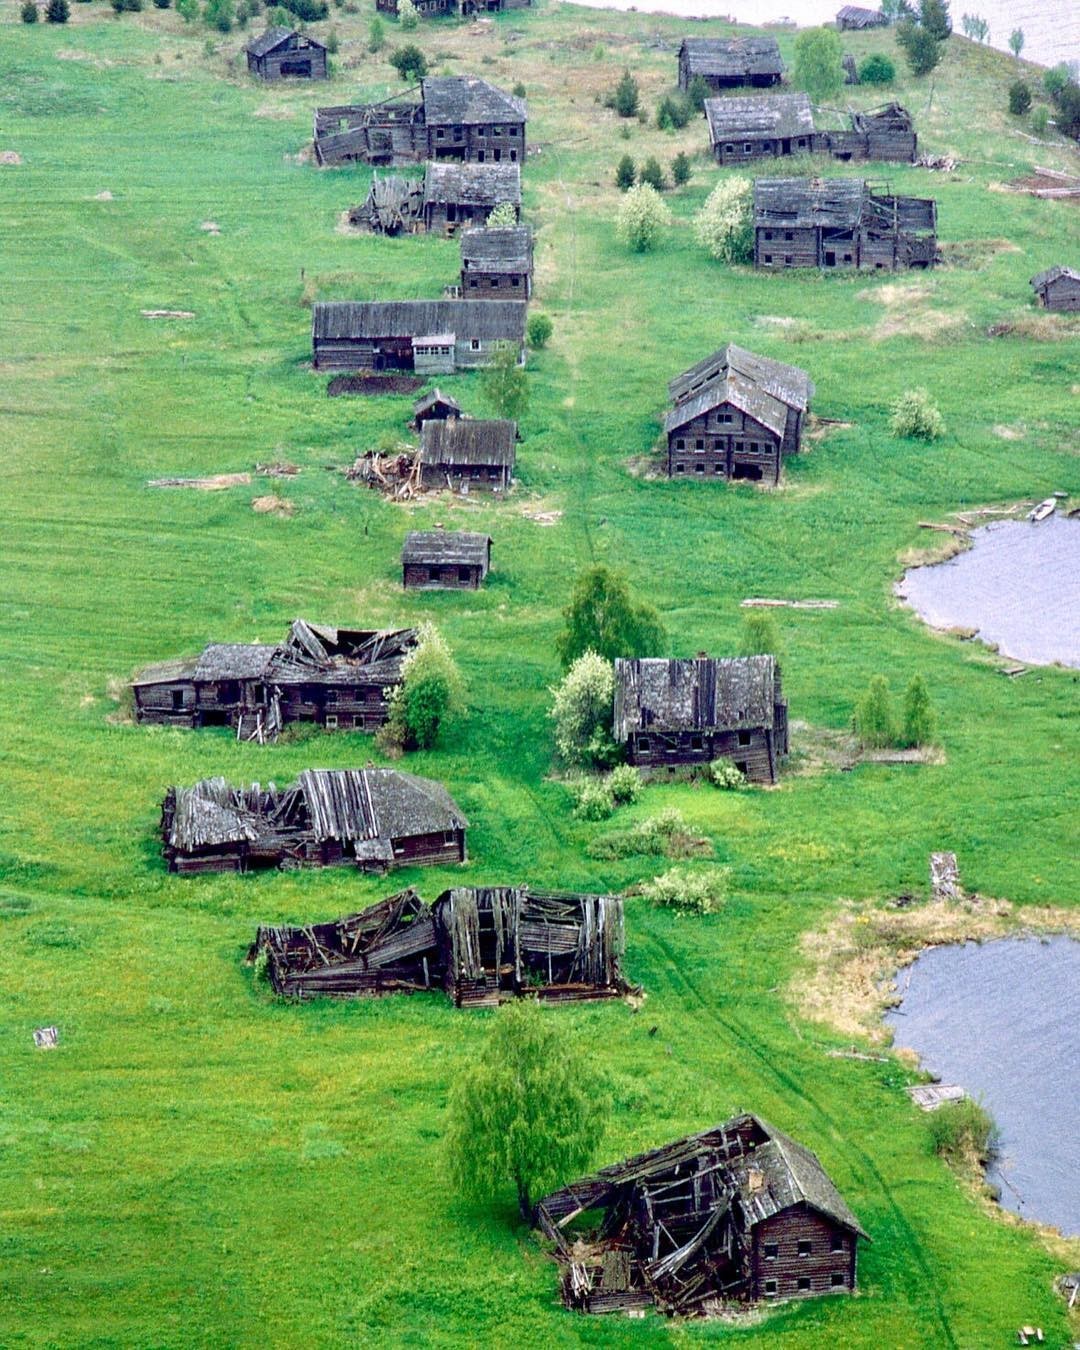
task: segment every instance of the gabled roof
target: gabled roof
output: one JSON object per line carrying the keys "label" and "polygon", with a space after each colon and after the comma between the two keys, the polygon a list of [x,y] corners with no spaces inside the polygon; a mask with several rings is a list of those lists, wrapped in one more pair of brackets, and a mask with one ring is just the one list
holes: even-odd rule
{"label": "gabled roof", "polygon": [[679,403],[665,418],[665,431],[669,433],[719,406],[730,405],[774,433],[779,439],[783,438],[787,423],[787,406],[757,385],[730,370],[726,377],[711,384],[697,395]]}
{"label": "gabled roof", "polygon": [[515,162],[486,163],[437,161],[426,163],[424,186],[425,203],[451,203],[475,206],[494,207],[502,202],[521,206],[521,184],[520,165]]}
{"label": "gabled roof", "polygon": [[813,115],[809,97],[805,92],[706,99],[704,105],[712,143],[743,137],[754,139],[811,136],[814,130]]}
{"label": "gabled roof", "polygon": [[462,410],[456,399],[444,393],[436,387],[416,400],[414,404],[414,418],[437,406],[444,407],[460,415]]}
{"label": "gabled roof", "polygon": [[492,541],[486,534],[472,532],[436,530],[409,532],[402,547],[401,560],[403,564],[438,564],[487,567]]}
{"label": "gabled roof", "polygon": [[1030,283],[1035,290],[1040,290],[1057,281],[1064,278],[1080,282],[1080,271],[1067,266],[1057,265],[1043,271],[1032,277]]}
{"label": "gabled roof", "polygon": [[[296,30],[283,26],[273,26],[247,44],[245,51],[257,57],[265,56],[294,36],[301,36]],[[303,34],[303,44],[307,47],[316,47],[326,51],[325,46],[309,35]]]}
{"label": "gabled roof", "polygon": [[514,467],[517,423],[506,419],[461,419],[427,420],[422,424],[420,458],[421,464],[429,466],[444,465],[477,465]]}
{"label": "gabled roof", "polygon": [[933,230],[937,221],[935,200],[893,195],[873,190],[866,181],[853,178],[770,178],[754,180],[754,227],[854,230],[863,226],[885,230],[895,228],[908,231]]}
{"label": "gabled roof", "polygon": [[211,643],[206,646],[198,659],[192,675],[195,681],[246,680],[258,680],[264,676],[278,647],[262,644],[221,644]]}
{"label": "gabled roof", "polygon": [[711,385],[725,379],[730,371],[757,385],[771,396],[797,411],[806,411],[816,389],[804,370],[751,352],[734,344],[727,344],[679,375],[669,383],[669,395],[676,404],[697,397]]}
{"label": "gabled roof", "polygon": [[475,76],[454,76],[450,77],[428,77],[421,81],[426,125],[477,125],[495,123],[523,124],[527,118],[526,102]]}
{"label": "gabled roof", "polygon": [[888,26],[889,19],[879,10],[871,10],[864,7],[849,5],[844,5],[837,13],[836,20],[838,24],[846,23],[853,26],[863,27]]}
{"label": "gabled roof", "polygon": [[512,270],[525,271],[531,267],[533,246],[531,229],[524,226],[509,228],[474,228],[463,231],[460,237],[462,266],[466,270]]}
{"label": "gabled roof", "polygon": [[527,304],[523,301],[489,300],[403,300],[397,301],[341,302],[317,302],[313,308],[313,339],[378,339],[419,336],[434,333],[454,333],[458,339],[505,340],[520,342],[524,337]]}
{"label": "gabled roof", "polygon": [[779,689],[775,660],[770,654],[735,658],[618,658],[615,662],[614,736],[617,741],[625,742],[633,732],[650,730],[665,732],[774,728]]}
{"label": "gabled roof", "polygon": [[784,66],[776,39],[765,35],[739,38],[685,38],[680,49],[680,56],[685,50],[690,76],[697,75],[732,78],[739,76],[782,74]]}

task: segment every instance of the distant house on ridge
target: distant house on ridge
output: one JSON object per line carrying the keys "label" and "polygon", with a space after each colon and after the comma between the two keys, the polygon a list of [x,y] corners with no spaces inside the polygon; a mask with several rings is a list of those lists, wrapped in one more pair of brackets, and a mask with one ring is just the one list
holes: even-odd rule
{"label": "distant house on ridge", "polygon": [[678,53],[678,85],[681,90],[687,91],[695,77],[700,77],[712,92],[743,86],[766,87],[780,84],[785,67],[775,37],[752,36],[741,38],[711,38],[689,37],[683,40]]}
{"label": "distant house on ridge", "polygon": [[266,81],[289,77],[312,79],[326,79],[328,75],[327,48],[309,35],[283,26],[274,26],[250,41],[245,48],[249,72]]}

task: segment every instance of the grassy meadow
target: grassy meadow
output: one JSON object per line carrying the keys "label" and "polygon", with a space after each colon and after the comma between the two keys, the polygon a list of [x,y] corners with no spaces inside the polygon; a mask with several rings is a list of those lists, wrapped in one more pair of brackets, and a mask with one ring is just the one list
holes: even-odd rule
{"label": "grassy meadow", "polygon": [[[687,224],[718,178],[700,119],[675,135],[621,122],[595,100],[630,65],[650,109],[674,80],[677,21],[548,3],[477,26],[435,22],[413,34],[437,73],[477,73],[530,96],[526,215],[538,230],[536,306],[554,318],[554,340],[531,360],[516,492],[500,504],[433,497],[405,508],[332,471],[406,424],[408,399],[330,399],[309,366],[311,298],[436,296],[458,273],[456,242],[350,236],[338,221],[366,193],[368,170],[317,171],[305,153],[313,106],[393,93],[395,72],[365,48],[372,3],[331,14],[342,45],[328,86],[257,87],[235,61],[245,36],[185,27],[171,9],[115,18],[103,3],[74,4],[68,27],[22,26],[12,3],[0,15],[0,147],[22,161],[0,165],[0,1222],[0,1343],[6,1346],[239,1346],[781,1343],[786,1347],[990,1347],[1037,1323],[1057,1347],[1076,1337],[1051,1281],[1080,1257],[990,1213],[934,1155],[903,1065],[830,1057],[841,1037],[793,1012],[803,933],[826,925],[840,903],[924,890],[930,850],[955,849],[967,887],[1029,907],[1077,904],[1078,672],[1049,667],[1010,681],[987,648],[930,633],[891,597],[905,558],[937,542],[917,525],[963,508],[1080,490],[1080,322],[1039,315],[1027,279],[1053,262],[1080,262],[1080,210],[1000,190],[1036,165],[1076,169],[1077,148],[1030,134],[1004,111],[1014,60],[955,38],[932,81],[897,80],[927,151],[961,158],[954,172],[870,165],[899,190],[937,197],[945,266],[929,275],[763,276],[707,260]],[[791,1304],[744,1324],[588,1319],[561,1310],[553,1267],[513,1211],[464,1208],[449,1190],[440,1145],[448,1087],[481,1046],[491,1015],[455,1013],[441,997],[277,1006],[241,962],[258,922],[327,919],[412,883],[429,899],[453,881],[627,889],[666,863],[589,858],[590,838],[676,804],[732,873],[725,912],[693,921],[627,901],[627,973],[648,991],[640,1012],[622,1003],[551,1010],[585,1039],[614,1091],[602,1162],[753,1109],[814,1148],[868,1231],[857,1297]],[[362,879],[345,871],[179,879],[164,873],[155,830],[164,787],[210,775],[284,782],[302,768],[357,766],[379,756],[368,737],[307,735],[262,749],[219,734],[140,729],[125,719],[119,689],[138,666],[220,641],[275,641],[295,615],[348,626],[438,622],[466,672],[470,706],[437,749],[405,765],[444,780],[473,823],[467,868]],[[617,565],[663,613],[676,655],[732,650],[746,596],[836,599],[835,610],[778,610],[792,719],[840,731],[871,674],[927,676],[941,724],[944,763],[823,771],[804,753],[777,790],[737,793],[659,785],[610,824],[579,823],[552,771],[547,688],[559,675],[553,641],[573,575],[593,560]],[[671,376],[728,339],[809,369],[828,428],[773,491],[643,478]],[[655,254],[631,256],[613,240],[614,166],[620,155],[671,157],[693,153],[692,183],[669,197],[677,221]],[[397,554],[405,531],[439,522],[492,534],[495,571],[479,594],[402,594]],[[244,472],[278,458],[303,468],[278,488],[294,515],[253,513],[267,480],[212,493],[148,489],[150,478]],[[887,403],[912,384],[928,387],[948,425],[933,447],[890,437]],[[475,415],[483,411],[475,376],[439,381]],[[59,1050],[35,1051],[33,1027],[59,1025]],[[856,54],[893,45],[890,35],[847,35]],[[146,319],[141,310],[190,311],[188,319]],[[862,107],[889,95],[845,90]]]}

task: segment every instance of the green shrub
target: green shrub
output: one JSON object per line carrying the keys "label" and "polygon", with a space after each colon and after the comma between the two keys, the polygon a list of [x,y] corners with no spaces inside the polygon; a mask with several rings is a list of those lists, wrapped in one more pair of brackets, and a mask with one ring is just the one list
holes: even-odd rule
{"label": "green shrub", "polygon": [[904,20],[896,29],[897,43],[903,50],[912,74],[919,77],[929,74],[939,63],[942,52],[941,43],[926,29],[908,20]]}
{"label": "green shrub", "polygon": [[618,753],[611,735],[614,691],[614,674],[611,662],[591,650],[586,650],[572,662],[565,677],[552,691],[553,703],[549,714],[555,724],[554,740],[560,757],[568,764],[610,765]]}
{"label": "green shrub", "polygon": [[608,818],[613,814],[616,804],[609,785],[606,781],[593,778],[583,778],[572,784],[570,788],[574,801],[574,815],[580,819],[594,821]]}
{"label": "green shrub", "polygon": [[400,26],[403,31],[412,31],[417,28],[419,15],[413,0],[399,0],[398,7],[398,17]]}
{"label": "green shrub", "polygon": [[896,73],[894,64],[888,56],[882,53],[872,53],[863,59],[858,68],[858,75],[860,84],[877,85],[887,85],[893,83]]}
{"label": "green shrub", "polygon": [[520,420],[527,409],[529,400],[528,375],[521,364],[517,344],[509,341],[500,341],[494,344],[492,357],[487,367],[481,372],[480,385],[483,399],[496,417],[511,420]]}
{"label": "green shrub", "polygon": [[663,98],[658,105],[655,119],[657,128],[663,130],[682,129],[688,124],[694,114],[694,107],[688,100],[667,95]]}
{"label": "green shrub", "polygon": [[627,191],[620,206],[616,219],[615,233],[618,240],[635,252],[647,252],[655,248],[661,237],[664,229],[671,224],[671,214],[656,188],[649,182],[641,182]]}
{"label": "green shrub", "polygon": [[814,103],[826,102],[837,97],[843,85],[842,49],[839,35],[835,30],[821,27],[800,32],[795,40],[795,63],[792,79],[795,88],[806,91]]}
{"label": "green shrub", "polygon": [[1027,83],[1022,80],[1017,80],[1010,85],[1008,96],[1008,108],[1011,115],[1021,116],[1025,114],[1031,106],[1032,98],[1031,91]]}
{"label": "green shrub", "polygon": [[339,36],[336,30],[332,30],[327,36],[326,41],[326,50],[331,55],[336,55],[340,49],[340,41]]}
{"label": "green shrub", "polygon": [[625,69],[623,74],[610,97],[609,106],[613,107],[620,117],[628,118],[637,116],[639,112],[639,87],[637,82],[630,73],[629,69]]}
{"label": "green shrub", "polygon": [[235,14],[232,0],[207,0],[204,8],[203,17],[206,24],[220,32],[227,33],[231,31],[235,20]]}
{"label": "green shrub", "polygon": [[429,749],[437,743],[443,724],[460,706],[462,690],[461,676],[448,646],[433,624],[425,621],[418,628],[418,644],[406,657],[402,665],[402,681],[391,694],[388,719],[380,734],[384,745],[409,749]]}
{"label": "green shrub", "polygon": [[185,24],[192,24],[199,18],[199,7],[198,0],[175,0],[175,8],[177,12],[183,20]]}
{"label": "green shrub", "polygon": [[381,19],[377,16],[371,20],[368,32],[368,51],[373,54],[378,53],[385,45],[385,27]]}
{"label": "green shrub", "polygon": [[930,701],[928,687],[922,674],[915,674],[910,681],[904,694],[902,740],[905,745],[911,747],[923,747],[933,743],[936,726],[936,717]]}
{"label": "green shrub", "polygon": [[896,726],[888,683],[883,675],[872,676],[865,694],[857,701],[854,717],[854,729],[863,745],[873,748],[882,748],[894,745],[897,738]]}
{"label": "green shrub", "polygon": [[721,179],[693,220],[694,240],[715,259],[730,263],[745,263],[752,260],[754,242],[752,218],[752,184],[750,179],[738,176]]}
{"label": "green shrub", "polygon": [[1039,104],[1033,109],[1031,117],[1031,124],[1033,131],[1037,134],[1042,135],[1047,131],[1049,120],[1049,111],[1045,105]]}
{"label": "green shrub", "polygon": [[659,192],[663,191],[667,185],[662,172],[661,166],[655,157],[649,157],[645,162],[639,173],[639,183],[647,184]]}
{"label": "green shrub", "polygon": [[529,347],[535,349],[541,349],[545,347],[553,332],[553,322],[548,315],[541,313],[533,313],[528,320],[526,330],[526,336]]}
{"label": "green shrub", "polygon": [[423,52],[414,44],[409,44],[398,48],[390,55],[389,62],[398,72],[402,79],[417,81],[425,77],[428,73],[428,66]]}
{"label": "green shrub", "polygon": [[515,97],[524,99],[527,95],[526,87],[523,82],[519,81],[513,85],[512,92]]}
{"label": "green shrub", "polygon": [[636,180],[636,169],[633,159],[626,153],[619,161],[616,172],[616,185],[621,191],[626,191],[633,186]]}
{"label": "green shrub", "polygon": [[695,839],[681,813],[673,806],[623,831],[614,831],[590,842],[586,850],[590,857],[603,860],[613,860],[635,855],[676,857],[688,855],[691,851],[699,851],[708,842]]}
{"label": "green shrub", "polygon": [[739,645],[738,656],[771,655],[778,659],[782,656],[782,645],[775,619],[767,609],[751,608],[745,611]]}
{"label": "green shrub", "polygon": [[1056,98],[1069,83],[1071,78],[1069,68],[1064,62],[1045,71],[1043,78],[1044,91],[1052,98]]}
{"label": "green shrub", "polygon": [[747,780],[743,772],[738,769],[733,761],[724,757],[713,761],[709,766],[708,773],[709,781],[717,788],[723,790],[740,790],[747,787]]}
{"label": "green shrub", "polygon": [[566,626],[556,639],[556,649],[564,666],[569,666],[585,653],[595,653],[610,662],[619,657],[642,657],[662,655],[667,645],[667,634],[657,612],[651,605],[636,602],[631,594],[625,577],[601,563],[584,570],[575,581],[569,602],[562,613]]}
{"label": "green shrub", "polygon": [[952,33],[952,25],[949,13],[949,0],[920,0],[919,11],[919,23],[937,42],[944,42]]}
{"label": "green shrub", "polygon": [[706,915],[718,912],[727,898],[729,869],[716,867],[693,869],[675,867],[641,886],[641,891],[645,898],[657,906],[671,908],[682,912]]}
{"label": "green shrub", "polygon": [[941,413],[931,401],[928,392],[924,387],[904,391],[891,405],[889,427],[892,434],[897,437],[932,441],[941,437],[945,428]]}
{"label": "green shrub", "polygon": [[640,772],[634,765],[623,764],[615,767],[609,776],[607,781],[612,797],[617,804],[634,804],[638,799],[644,787]]}
{"label": "green shrub", "polygon": [[53,24],[67,24],[70,15],[68,0],[48,0],[45,11],[46,21]]}
{"label": "green shrub", "polygon": [[20,12],[21,22],[29,24],[33,24],[39,22],[39,15],[37,6],[34,0],[24,0]]}
{"label": "green shrub", "polygon": [[687,99],[695,111],[700,114],[704,112],[704,104],[706,99],[710,97],[711,91],[707,82],[701,75],[695,75],[689,83],[686,93]]}
{"label": "green shrub", "polygon": [[958,1101],[944,1103],[927,1116],[928,1133],[935,1152],[955,1164],[967,1165],[983,1163],[990,1157],[994,1149],[995,1133],[993,1120],[982,1106],[968,1097]]}
{"label": "green shrub", "polygon": [[684,152],[679,152],[672,161],[672,181],[677,187],[685,185],[691,178],[691,166],[689,158]]}

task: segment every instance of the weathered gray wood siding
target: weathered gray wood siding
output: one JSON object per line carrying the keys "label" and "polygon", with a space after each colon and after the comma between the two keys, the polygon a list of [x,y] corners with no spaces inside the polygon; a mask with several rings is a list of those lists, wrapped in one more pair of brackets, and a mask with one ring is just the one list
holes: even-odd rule
{"label": "weathered gray wood siding", "polygon": [[774,433],[730,405],[726,404],[698,417],[668,434],[668,477],[741,478],[776,482],[779,478],[782,448],[781,442]]}
{"label": "weathered gray wood siding", "polygon": [[765,1300],[805,1297],[832,1292],[848,1292],[856,1287],[856,1236],[805,1205],[798,1205],[771,1217],[754,1227],[751,1261],[752,1271],[752,1298]]}
{"label": "weathered gray wood siding", "polygon": [[408,589],[476,589],[481,585],[482,575],[480,567],[454,564],[408,564],[403,567],[403,586]]}
{"label": "weathered gray wood siding", "polygon": [[753,728],[739,731],[684,731],[676,733],[659,733],[653,730],[633,732],[627,743],[627,758],[630,763],[647,768],[671,768],[707,764],[716,759],[730,759],[752,783],[774,783],[776,778],[779,747],[775,745],[773,732],[766,728]]}

